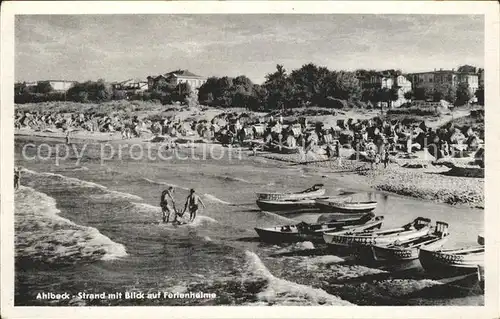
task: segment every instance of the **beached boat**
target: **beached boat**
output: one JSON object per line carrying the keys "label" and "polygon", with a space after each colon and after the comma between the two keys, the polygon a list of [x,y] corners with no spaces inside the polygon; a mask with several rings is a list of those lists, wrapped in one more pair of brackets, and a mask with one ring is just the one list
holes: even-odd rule
{"label": "beached boat", "polygon": [[308,241],[317,242],[322,242],[322,234],[327,231],[333,233],[340,233],[344,231],[366,231],[380,228],[384,218],[383,216],[375,216],[372,214],[366,214],[365,216],[355,219],[351,219],[339,220],[335,222],[325,223],[308,224],[303,222],[295,225],[288,225],[264,228],[255,228],[256,232],[263,241],[275,243]]}
{"label": "beached boat", "polygon": [[376,244],[371,247],[373,255],[373,259],[377,261],[399,261],[414,260],[419,258],[419,252],[420,248],[435,249],[440,248],[448,239],[449,234],[448,231],[448,224],[443,222],[437,221],[433,232],[420,237],[418,237],[403,241],[397,241],[387,244]]}
{"label": "beached boat", "polygon": [[484,265],[478,265],[478,281],[484,283],[484,276],[485,278],[484,271]]}
{"label": "beached boat", "polygon": [[419,252],[419,259],[422,266],[428,274],[437,274],[443,277],[451,277],[465,275],[478,274],[479,270],[479,267],[484,267],[484,253],[485,249],[483,245],[478,246],[454,249],[446,249],[434,250],[422,247]]}
{"label": "beached boat", "polygon": [[307,199],[291,200],[257,200],[256,202],[259,208],[264,211],[281,212],[317,212],[319,211],[316,205],[315,199],[311,199],[305,198]]}
{"label": "beached boat", "polygon": [[343,200],[338,198],[325,198],[317,199],[316,203],[319,209],[322,211],[328,212],[333,211],[349,213],[358,213],[367,212],[371,211],[375,209],[377,205],[377,201],[369,201],[355,202],[347,200]]}
{"label": "beached boat", "polygon": [[328,245],[351,248],[362,247],[369,247],[376,244],[390,244],[398,241],[400,242],[409,240],[427,235],[431,229],[430,224],[430,219],[421,217],[418,217],[413,221],[401,227],[393,229],[370,232],[348,232],[340,234],[331,233],[327,232],[323,233],[323,238]]}
{"label": "beached boat", "polygon": [[316,184],[311,187],[305,190],[299,192],[287,193],[257,193],[257,200],[269,200],[273,201],[282,200],[297,200],[311,198],[317,198],[323,196],[325,193],[325,189],[323,188],[324,184]]}

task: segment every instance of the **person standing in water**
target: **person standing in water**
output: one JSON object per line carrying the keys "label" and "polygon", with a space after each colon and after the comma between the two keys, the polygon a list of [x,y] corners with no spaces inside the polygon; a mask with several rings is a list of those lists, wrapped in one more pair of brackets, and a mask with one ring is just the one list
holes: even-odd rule
{"label": "person standing in water", "polygon": [[171,212],[174,212],[175,218],[174,216],[174,221],[176,221],[177,217],[175,206],[175,201],[173,197],[174,189],[171,185],[168,189],[163,191],[161,196],[160,205],[162,209],[162,215],[163,221],[164,223],[168,223]]}
{"label": "person standing in water", "polygon": [[183,213],[183,215],[188,207],[189,207],[190,217],[190,222],[193,222],[199,209],[199,204],[200,204],[205,208],[206,208],[205,204],[203,202],[200,197],[196,194],[194,189],[191,189],[186,201]]}
{"label": "person standing in water", "polygon": [[20,185],[20,169],[16,167],[14,170],[14,189],[17,191]]}

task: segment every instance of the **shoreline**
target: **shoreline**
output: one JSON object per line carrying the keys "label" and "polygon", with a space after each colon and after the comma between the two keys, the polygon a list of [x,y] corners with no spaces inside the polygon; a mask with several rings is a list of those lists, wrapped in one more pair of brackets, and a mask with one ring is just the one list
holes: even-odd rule
{"label": "shoreline", "polygon": [[[347,184],[353,188],[366,191],[374,191],[456,206],[480,209],[484,209],[484,179],[473,177],[461,177],[445,175],[452,169],[445,166],[434,166],[427,160],[422,168],[402,168],[403,163],[422,163],[424,160],[393,159],[385,170],[382,163],[377,169],[370,170],[370,164],[360,161],[341,158],[340,166],[337,159],[311,158],[299,159],[298,154],[279,154],[259,151],[255,157],[249,152],[241,152],[244,159],[263,159],[275,163],[285,163],[299,167],[308,167],[308,174],[319,175],[324,178],[329,178],[331,174],[340,174],[345,179]],[[143,145],[150,144],[156,147],[159,143],[151,142],[145,137],[122,140],[119,132],[110,133],[78,131],[71,136],[72,143],[79,144],[87,142],[107,142],[114,143],[139,144]],[[28,129],[15,130],[15,137],[34,137],[44,139],[64,139],[66,135],[62,132],[38,132]],[[189,143],[183,144],[196,150],[201,145],[224,148],[221,144],[213,143]],[[185,140],[200,140],[195,137],[186,137]]]}

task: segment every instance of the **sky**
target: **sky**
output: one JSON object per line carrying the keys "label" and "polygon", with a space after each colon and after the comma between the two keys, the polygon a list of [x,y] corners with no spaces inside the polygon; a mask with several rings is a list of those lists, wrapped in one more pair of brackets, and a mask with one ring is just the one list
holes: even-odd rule
{"label": "sky", "polygon": [[354,70],[360,68],[381,70],[388,69],[400,69],[404,72],[416,72],[433,70],[437,68],[450,69],[466,64],[484,68],[484,17],[477,15],[392,15],[330,14],[265,14],[143,15],[24,15],[16,16],[15,33],[15,81],[62,80],[81,81],[103,79],[107,81],[122,81],[132,78],[145,79],[150,75],[157,75],[183,68],[202,76],[231,76],[246,75],[255,83],[263,83],[266,74],[274,72],[277,64],[283,64],[286,70],[290,71],[310,62],[336,70]]}

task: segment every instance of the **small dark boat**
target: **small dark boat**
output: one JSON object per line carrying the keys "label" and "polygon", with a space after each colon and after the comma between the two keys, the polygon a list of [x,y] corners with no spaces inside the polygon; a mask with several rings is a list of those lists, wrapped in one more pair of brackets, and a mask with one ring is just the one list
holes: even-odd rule
{"label": "small dark boat", "polygon": [[371,247],[374,260],[379,261],[401,261],[414,260],[419,258],[419,252],[420,248],[435,249],[442,247],[447,240],[449,235],[448,230],[448,224],[443,222],[437,221],[433,232],[420,237],[413,238],[405,241],[397,241],[384,245],[380,244],[376,244]]}
{"label": "small dark boat", "polygon": [[421,217],[418,217],[413,221],[399,228],[369,232],[347,232],[340,234],[326,232],[322,234],[326,243],[333,246],[353,248],[362,247],[369,247],[375,244],[380,244],[387,245],[398,241],[401,242],[421,237],[426,235],[431,231],[430,223],[430,219]]}
{"label": "small dark boat", "polygon": [[419,259],[422,266],[427,273],[440,276],[441,277],[454,277],[467,275],[478,274],[478,267],[484,267],[484,255],[485,249],[483,245],[478,246],[454,249],[446,249],[434,250],[422,247],[419,252]]}
{"label": "small dark boat", "polygon": [[316,200],[316,204],[321,211],[329,212],[334,211],[346,213],[359,213],[368,212],[373,210],[377,207],[377,202],[375,201],[354,202],[340,199],[338,198],[322,198]]}
{"label": "small dark boat", "polygon": [[367,214],[361,218],[338,220],[339,221],[322,224],[308,224],[303,222],[296,225],[289,225],[264,228],[255,228],[256,232],[263,241],[275,243],[288,242],[298,242],[303,241],[322,242],[322,234],[327,231],[331,233],[340,233],[346,231],[367,231],[380,228],[383,221],[383,216],[375,216],[372,214]]}
{"label": "small dark boat", "polygon": [[305,190],[299,192],[289,193],[257,193],[257,200],[268,200],[272,201],[283,200],[296,200],[305,199],[318,198],[325,195],[325,190],[322,184],[316,184],[311,187]]}
{"label": "small dark boat", "polygon": [[483,234],[479,234],[477,239],[477,243],[480,245],[484,245],[485,243],[484,236]]}

